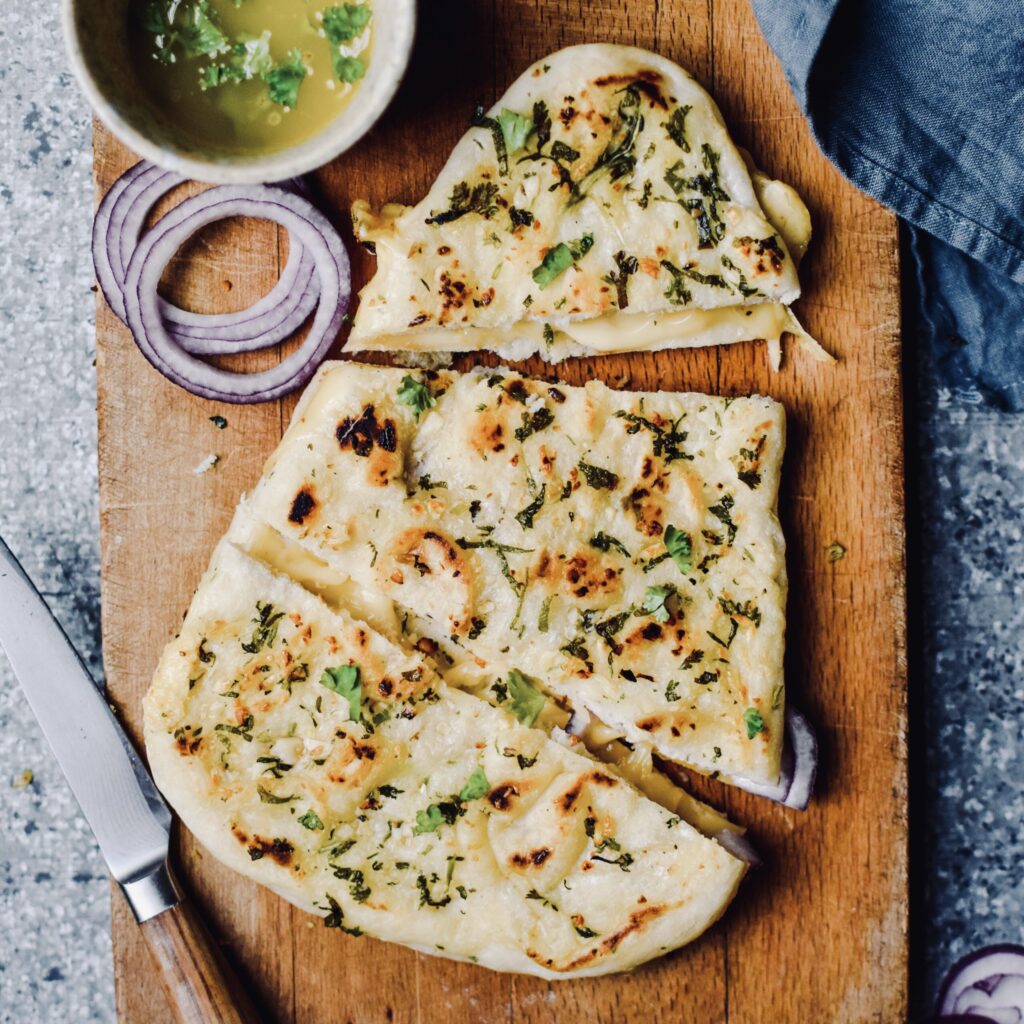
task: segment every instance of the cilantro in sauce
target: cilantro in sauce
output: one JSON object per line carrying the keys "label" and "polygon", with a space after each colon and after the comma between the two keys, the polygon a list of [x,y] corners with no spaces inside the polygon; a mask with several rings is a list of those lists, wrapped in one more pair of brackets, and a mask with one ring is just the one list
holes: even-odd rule
{"label": "cilantro in sauce", "polygon": [[269,96],[274,103],[291,108],[296,107],[300,85],[308,73],[300,50],[295,49],[290,52],[288,58],[262,75],[268,86]]}
{"label": "cilantro in sauce", "polygon": [[369,23],[371,18],[371,10],[367,4],[345,4],[324,8],[322,26],[329,42],[337,46],[353,39],[361,33]]}

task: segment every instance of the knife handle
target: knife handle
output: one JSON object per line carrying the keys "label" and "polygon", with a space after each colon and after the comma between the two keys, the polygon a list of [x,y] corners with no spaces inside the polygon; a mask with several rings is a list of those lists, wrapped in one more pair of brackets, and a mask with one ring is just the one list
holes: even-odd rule
{"label": "knife handle", "polygon": [[193,901],[185,897],[174,906],[142,922],[139,926],[144,939],[160,972],[160,978],[177,1024],[259,1024],[263,1019],[198,912]]}

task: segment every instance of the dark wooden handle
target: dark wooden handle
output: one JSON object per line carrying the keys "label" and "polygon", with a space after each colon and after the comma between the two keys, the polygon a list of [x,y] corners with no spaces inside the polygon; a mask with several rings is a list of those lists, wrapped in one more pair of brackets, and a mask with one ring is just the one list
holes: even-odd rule
{"label": "dark wooden handle", "polygon": [[142,923],[139,927],[160,972],[160,976],[177,1024],[258,1024],[262,1019],[191,901],[186,898],[176,906]]}

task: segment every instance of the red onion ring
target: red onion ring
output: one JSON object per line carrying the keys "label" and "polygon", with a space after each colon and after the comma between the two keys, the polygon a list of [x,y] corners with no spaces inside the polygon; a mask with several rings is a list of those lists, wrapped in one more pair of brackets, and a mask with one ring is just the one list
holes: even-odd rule
{"label": "red onion ring", "polygon": [[785,715],[785,735],[779,783],[769,785],[734,776],[730,777],[730,782],[740,788],[755,795],[761,796],[795,809],[805,810],[813,791],[817,772],[818,748],[816,736],[809,722],[801,712],[787,705]]}
{"label": "red onion ring", "polygon": [[[310,378],[337,336],[351,295],[349,259],[338,234],[323,215],[304,198],[272,186],[247,187],[221,186],[188,199],[165,216],[142,238],[127,267],[124,292],[127,323],[146,359],[168,378],[195,395],[234,403],[268,401],[296,389]],[[164,322],[156,290],[161,275],[176,251],[191,235],[206,225],[235,215],[269,219],[283,226],[310,253],[320,280],[320,300],[309,334],[300,348],[272,369],[250,374],[240,374],[214,367],[192,356],[176,343]]]}
{"label": "red onion ring", "polygon": [[[199,355],[230,354],[270,347],[292,334],[308,316],[318,301],[319,285],[312,261],[304,252],[300,242],[289,245],[289,258],[275,287],[248,309],[226,314],[199,314],[185,311],[160,298],[161,311],[170,332],[184,350]],[[98,282],[110,306],[119,318],[125,321],[124,290],[125,267],[138,243],[147,214],[158,199],[184,180],[181,176],[142,161],[131,168],[114,183],[97,210],[93,233],[93,252]],[[292,192],[306,191],[300,180],[293,179],[276,186]]]}
{"label": "red onion ring", "polygon": [[949,971],[940,990],[937,1013],[941,1020],[952,1020],[958,1017],[976,1017],[997,1024],[1020,1024],[1024,1019],[1024,946],[1012,944],[1001,944],[983,948],[959,960]]}
{"label": "red onion ring", "polygon": [[735,857],[753,867],[759,867],[763,863],[755,848],[747,836],[745,832],[740,832],[730,829],[722,829],[711,837]]}

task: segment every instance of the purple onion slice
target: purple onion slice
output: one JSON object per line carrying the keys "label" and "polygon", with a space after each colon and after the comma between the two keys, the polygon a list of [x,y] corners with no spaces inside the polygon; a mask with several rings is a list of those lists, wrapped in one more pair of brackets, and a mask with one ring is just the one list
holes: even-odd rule
{"label": "purple onion slice", "polygon": [[798,810],[806,809],[814,788],[818,761],[818,746],[816,736],[807,718],[799,711],[788,704],[785,713],[785,736],[781,762],[779,783],[769,785],[731,775],[729,781],[739,788]]}
{"label": "purple onion slice", "polygon": [[949,971],[940,990],[937,1012],[942,1021],[959,1016],[976,1017],[997,1024],[1024,1024],[1024,946],[1012,944],[1001,944],[983,948],[959,960]]}
{"label": "purple onion slice", "polygon": [[[341,326],[352,292],[348,257],[339,235],[325,217],[306,199],[271,186],[250,187],[221,186],[184,201],[143,236],[128,265],[124,290],[127,322],[142,353],[153,366],[178,385],[201,397],[236,403],[267,401],[291,392],[306,382],[326,355]],[[201,227],[235,215],[268,219],[285,227],[310,255],[318,274],[320,287],[319,305],[308,335],[298,350],[271,369],[244,375],[212,366],[183,350],[169,332],[160,307],[157,286],[165,267],[181,245]]]}
{"label": "purple onion slice", "polygon": [[[319,284],[312,261],[297,240],[292,241],[284,270],[274,288],[249,308],[226,314],[200,314],[183,310],[159,298],[161,311],[170,332],[184,350],[201,355],[232,354],[270,347],[292,334],[312,312],[319,296]],[[98,282],[109,305],[120,319],[125,320],[124,291],[125,268],[138,243],[147,214],[157,200],[185,179],[178,175],[140,161],[115,182],[97,209],[93,232],[93,253]],[[291,179],[276,186],[290,192],[306,193],[300,179]]]}

